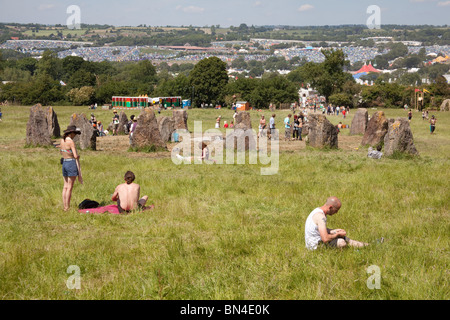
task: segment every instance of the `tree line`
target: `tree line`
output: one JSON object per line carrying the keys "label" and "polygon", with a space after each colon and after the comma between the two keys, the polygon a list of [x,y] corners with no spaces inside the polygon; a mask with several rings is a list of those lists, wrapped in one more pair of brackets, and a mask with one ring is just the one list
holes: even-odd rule
{"label": "tree line", "polygon": [[[281,75],[276,72],[264,72],[260,78],[247,77],[240,75],[229,76],[227,72],[227,64],[216,57],[205,58],[196,64],[169,65],[165,62],[156,67],[149,59],[136,62],[90,62],[74,55],[59,59],[54,51],[45,51],[41,59],[37,60],[30,57],[3,58],[0,50],[0,78],[12,81],[0,86],[0,100],[29,105],[40,103],[44,105],[89,105],[93,103],[104,104],[111,103],[112,96],[133,96],[146,95],[150,97],[167,96],[180,96],[184,99],[192,99],[193,106],[199,106],[203,103],[216,105],[229,106],[238,100],[248,101],[254,108],[268,108],[270,104],[293,103],[299,101],[299,89],[308,85],[316,89],[329,103],[354,107],[366,106],[402,107],[405,103],[410,105],[414,95],[414,87],[385,81],[380,77],[373,86],[363,86],[356,83],[351,75],[344,71],[349,65],[342,50],[323,50],[325,59],[323,63],[304,62],[286,75]],[[433,96],[434,104],[450,96],[449,86],[442,77],[438,77],[433,84],[424,86]],[[431,103],[431,97],[426,97],[425,103]]]}

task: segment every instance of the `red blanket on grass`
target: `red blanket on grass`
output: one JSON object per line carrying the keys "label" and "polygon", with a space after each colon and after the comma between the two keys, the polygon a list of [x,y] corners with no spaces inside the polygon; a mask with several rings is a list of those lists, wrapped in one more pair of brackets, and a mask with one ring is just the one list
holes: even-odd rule
{"label": "red blanket on grass", "polygon": [[[117,205],[107,205],[109,206],[97,207],[99,208],[82,209],[78,210],[78,212],[83,213],[103,213],[120,214],[119,210]],[[150,210],[154,208],[154,205],[149,205],[151,206],[147,206],[141,211],[145,211]]]}

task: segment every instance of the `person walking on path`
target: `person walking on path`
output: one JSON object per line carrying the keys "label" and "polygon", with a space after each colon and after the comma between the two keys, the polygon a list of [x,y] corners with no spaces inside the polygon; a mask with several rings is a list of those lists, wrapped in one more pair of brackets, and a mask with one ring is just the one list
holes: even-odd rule
{"label": "person walking on path", "polygon": [[429,122],[430,122],[430,133],[433,134],[435,130],[436,124],[437,119],[436,119],[434,115],[432,115],[432,116]]}

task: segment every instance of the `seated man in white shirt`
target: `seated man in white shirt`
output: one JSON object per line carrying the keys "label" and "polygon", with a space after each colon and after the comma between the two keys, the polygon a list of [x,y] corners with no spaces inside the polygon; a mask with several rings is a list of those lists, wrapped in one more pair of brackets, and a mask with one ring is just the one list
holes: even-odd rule
{"label": "seated man in white shirt", "polygon": [[327,217],[337,213],[341,207],[341,201],[336,197],[329,197],[323,206],[315,209],[311,212],[306,221],[305,228],[305,239],[306,247],[311,250],[317,249],[318,245],[322,243],[327,246],[341,248],[348,246],[359,247],[367,246],[369,244],[350,239],[346,236],[347,234],[345,230],[341,229],[327,229]]}

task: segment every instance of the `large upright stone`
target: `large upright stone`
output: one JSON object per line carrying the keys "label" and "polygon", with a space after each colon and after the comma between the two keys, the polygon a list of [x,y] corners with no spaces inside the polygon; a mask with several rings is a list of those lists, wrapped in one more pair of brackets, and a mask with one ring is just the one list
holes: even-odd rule
{"label": "large upright stone", "polygon": [[234,125],[235,130],[238,129],[247,130],[252,128],[251,121],[250,113],[248,112],[240,112],[236,115],[235,122],[235,127]]}
{"label": "large upright stone", "polygon": [[332,124],[324,115],[312,114],[308,116],[308,145],[318,148],[322,148],[326,147],[333,148],[338,148],[338,131],[337,127]]}
{"label": "large upright stone", "polygon": [[57,138],[61,137],[61,133],[59,124],[57,116],[53,108],[51,106],[47,108],[47,117],[48,129],[51,137],[53,137]]}
{"label": "large upright stone", "polygon": [[450,99],[445,99],[447,100],[444,100],[440,107],[440,111],[450,111]]}
{"label": "large upright stone", "polygon": [[47,111],[43,108],[41,104],[37,104],[30,108],[30,114],[26,130],[26,141],[27,145],[34,146],[51,146],[52,144],[47,117]]}
{"label": "large upright stone", "polygon": [[128,119],[125,113],[126,112],[121,111],[119,115],[119,128],[118,126],[117,134],[128,134],[128,133],[125,127],[127,125],[128,121]]}
{"label": "large upright stone", "polygon": [[157,119],[153,110],[149,108],[145,108],[141,113],[137,119],[137,125],[133,135],[132,143],[132,147],[141,148],[151,147],[162,148],[167,148],[165,143],[161,137],[158,127]]}
{"label": "large upright stone", "polygon": [[171,140],[172,135],[175,130],[174,124],[174,120],[172,118],[163,116],[164,117],[161,117],[157,118],[158,127],[161,137],[161,139],[165,142],[167,142]]}
{"label": "large upright stone", "polygon": [[252,129],[250,113],[246,112],[239,112],[236,116],[234,130],[226,136],[224,143],[227,148],[233,148],[239,151],[252,151],[256,150],[256,134]]}
{"label": "large upright stone", "polygon": [[407,154],[417,155],[418,153],[413,141],[413,135],[410,126],[409,121],[405,118],[397,118],[394,122],[393,118],[389,120],[388,131],[384,138],[384,154],[387,156],[393,155],[392,154],[397,151],[403,153],[409,153]]}
{"label": "large upright stone", "polygon": [[377,111],[371,118],[367,125],[367,127],[362,140],[361,145],[365,146],[366,145],[375,146],[379,144],[384,141],[384,138],[388,130],[388,121],[383,111]]}
{"label": "large upright stone", "polygon": [[74,143],[79,145],[81,150],[89,149],[96,150],[96,142],[97,134],[91,123],[90,123],[85,114],[73,114],[71,118],[70,125],[74,125],[81,130],[81,134],[75,136]]}
{"label": "large upright stone", "polygon": [[186,110],[173,110],[173,114],[174,126],[175,130],[182,129],[188,130],[187,119],[188,119],[188,115]]}
{"label": "large upright stone", "polygon": [[363,108],[359,108],[355,114],[355,115],[352,121],[350,129],[350,135],[354,135],[363,134],[365,133],[368,122],[368,113],[367,109]]}

